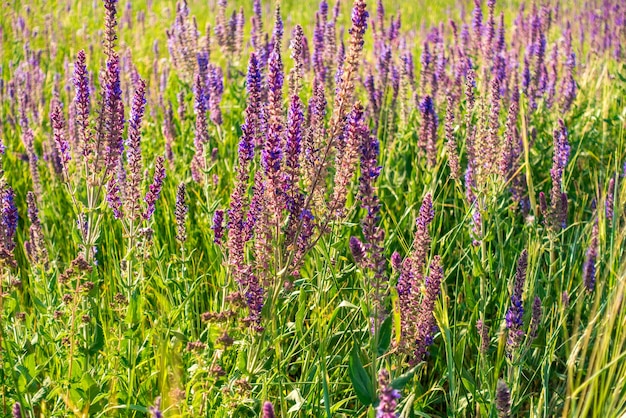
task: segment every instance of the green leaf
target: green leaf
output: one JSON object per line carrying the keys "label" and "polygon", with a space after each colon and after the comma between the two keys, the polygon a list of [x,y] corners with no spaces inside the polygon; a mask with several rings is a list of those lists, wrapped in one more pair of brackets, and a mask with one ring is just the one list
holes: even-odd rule
{"label": "green leaf", "polygon": [[422,363],[421,363],[416,366],[410,370],[403,374],[392,380],[390,384],[391,387],[397,390],[402,390],[410,380],[411,380]]}
{"label": "green leaf", "polygon": [[358,399],[366,406],[372,405],[375,400],[375,390],[373,386],[371,378],[365,369],[360,358],[358,345],[355,342],[349,361],[349,375],[354,389]]}
{"label": "green leaf", "polygon": [[392,316],[388,316],[383,322],[380,329],[378,339],[378,344],[377,351],[379,357],[385,354],[389,347],[391,342],[392,328]]}
{"label": "green leaf", "polygon": [[102,329],[102,327],[100,323],[96,323],[94,340],[93,341],[88,350],[88,351],[90,355],[94,355],[98,353],[104,346],[104,335]]}

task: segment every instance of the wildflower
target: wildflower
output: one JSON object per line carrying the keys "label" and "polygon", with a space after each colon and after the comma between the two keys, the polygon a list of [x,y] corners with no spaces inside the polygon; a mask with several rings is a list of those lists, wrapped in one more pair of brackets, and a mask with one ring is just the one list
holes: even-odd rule
{"label": "wildflower", "polygon": [[454,136],[453,126],[454,122],[454,100],[452,95],[448,92],[447,99],[447,106],[445,122],[446,149],[448,164],[450,171],[450,177],[453,179],[459,179],[461,170],[460,166],[456,140]]}
{"label": "wildflower", "polygon": [[503,380],[499,380],[497,385],[496,394],[496,408],[498,412],[498,416],[501,418],[508,418],[510,415],[510,391],[507,385]]}
{"label": "wildflower", "polygon": [[208,88],[210,117],[212,122],[217,125],[222,125],[222,115],[220,107],[220,103],[222,98],[224,88],[223,83],[223,76],[221,68],[218,66],[211,66],[209,73]]}
{"label": "wildflower", "polygon": [[529,335],[532,340],[536,339],[537,337],[542,315],[542,310],[541,299],[537,296],[535,296],[532,308],[532,313],[530,327]]}
{"label": "wildflower", "polygon": [[362,263],[365,257],[366,252],[365,248],[363,244],[359,238],[352,236],[349,241],[349,246],[356,263],[358,264]]}
{"label": "wildflower", "polygon": [[121,219],[123,214],[123,205],[121,196],[121,192],[118,179],[116,176],[112,176],[107,183],[106,190],[107,191],[106,198],[107,202],[113,213],[115,219]]}
{"label": "wildflower", "polygon": [[125,189],[125,210],[131,220],[136,220],[141,216],[140,211],[140,188],[144,173],[143,168],[141,150],[141,125],[145,109],[146,100],[145,97],[145,82],[140,79],[134,94],[130,117],[128,127],[128,136],[126,150],[129,172]]}
{"label": "wildflower", "polygon": [[151,415],[151,418],[163,418],[163,414],[161,410],[160,411],[161,405],[161,398],[160,396],[155,399],[155,405],[149,407],[149,411]]}
{"label": "wildflower", "polygon": [[187,238],[186,228],[185,224],[186,218],[188,211],[188,206],[186,205],[185,198],[186,188],[185,183],[180,183],[178,187],[176,197],[175,214],[175,218],[177,227],[177,231],[176,238],[181,244],[185,242]]}
{"label": "wildflower", "polygon": [[144,215],[144,219],[149,220],[154,212],[155,208],[156,202],[159,198],[165,176],[164,157],[158,156],[155,161],[155,168],[153,180],[152,184],[149,186],[149,190],[146,195],[144,199],[147,206]]}
{"label": "wildflower", "polygon": [[223,217],[224,213],[223,210],[216,210],[214,214],[212,228],[214,232],[214,242],[220,245],[223,235]]}
{"label": "wildflower", "polygon": [[415,341],[413,352],[413,358],[409,361],[414,364],[422,360],[429,354],[427,350],[429,346],[433,343],[434,334],[438,328],[434,316],[434,311],[436,300],[440,292],[440,288],[443,277],[443,270],[439,256],[435,256],[430,265],[430,272],[429,276],[425,278],[425,293],[419,306],[417,318]]}
{"label": "wildflower", "polygon": [[17,230],[18,218],[17,208],[15,204],[15,195],[13,189],[0,180],[0,257],[5,258],[12,259],[11,253],[15,247],[15,235]]}
{"label": "wildflower", "polygon": [[419,109],[422,117],[422,124],[420,125],[419,140],[420,148],[424,149],[427,159],[428,165],[431,169],[436,164],[437,152],[436,144],[437,138],[438,118],[434,108],[433,99],[429,96],[427,96],[421,101]]}
{"label": "wildflower", "polygon": [[598,254],[598,237],[599,233],[598,222],[596,218],[592,231],[591,241],[587,250],[583,267],[583,280],[585,288],[589,292],[593,292],[595,287],[596,273],[596,261]]}
{"label": "wildflower", "polygon": [[476,327],[479,334],[481,343],[480,348],[480,352],[484,354],[488,351],[490,342],[489,337],[489,327],[480,319],[476,322]]}
{"label": "wildflower", "polygon": [[21,404],[19,402],[15,402],[12,408],[12,418],[22,418],[21,408]]}
{"label": "wildflower", "polygon": [[65,177],[67,178],[68,174],[68,163],[71,158],[70,153],[70,146],[65,134],[65,120],[63,114],[61,102],[57,99],[54,99],[51,104],[50,119],[53,132],[54,142],[56,151],[58,154],[60,163]]}
{"label": "wildflower", "polygon": [[509,351],[518,347],[524,336],[523,325],[523,317],[524,311],[522,298],[528,260],[528,254],[526,250],[523,250],[518,260],[516,273],[514,279],[514,288],[511,297],[511,305],[506,315],[506,326],[508,330],[508,338],[507,343]]}
{"label": "wildflower", "polygon": [[397,405],[397,400],[401,397],[400,392],[390,386],[389,378],[389,372],[384,368],[379,371],[378,378],[378,383],[380,388],[379,403],[378,407],[376,409],[376,418],[394,418],[398,416],[395,412]]}
{"label": "wildflower", "polygon": [[348,116],[345,138],[345,143],[342,152],[337,154],[337,160],[336,164],[337,170],[334,180],[334,184],[333,197],[331,201],[331,209],[334,213],[331,215],[339,218],[344,214],[346,198],[348,193],[348,187],[354,176],[356,169],[356,163],[358,159],[359,146],[363,136],[369,136],[369,130],[363,122],[363,106],[357,101]]}
{"label": "wildflower", "polygon": [[25,246],[27,254],[33,263],[41,265],[45,267],[48,261],[48,255],[44,240],[42,225],[39,218],[36,198],[33,192],[28,192],[27,196],[28,216],[31,225],[29,229],[29,240],[25,242]]}
{"label": "wildflower", "polygon": [[262,417],[263,418],[275,418],[275,415],[274,408],[271,402],[267,401],[263,404]]}
{"label": "wildflower", "polygon": [[609,181],[605,202],[605,216],[609,224],[612,222],[614,213],[614,197],[615,183],[615,179],[613,176]]}
{"label": "wildflower", "polygon": [[191,167],[192,177],[194,181],[201,182],[201,174],[206,170],[206,164],[204,154],[204,146],[209,142],[208,125],[206,115],[207,110],[206,108],[205,91],[206,87],[200,74],[196,74],[194,89],[195,104],[194,108],[196,119],[194,141],[195,153],[192,160]]}

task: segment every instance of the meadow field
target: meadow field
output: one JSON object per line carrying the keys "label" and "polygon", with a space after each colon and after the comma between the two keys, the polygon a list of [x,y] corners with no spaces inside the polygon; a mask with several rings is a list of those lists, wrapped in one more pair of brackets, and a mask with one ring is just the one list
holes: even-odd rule
{"label": "meadow field", "polygon": [[0,416],[18,418],[77,417],[589,417],[626,417],[626,5],[620,0],[448,1],[372,0],[187,0],[7,0],[0,14]]}

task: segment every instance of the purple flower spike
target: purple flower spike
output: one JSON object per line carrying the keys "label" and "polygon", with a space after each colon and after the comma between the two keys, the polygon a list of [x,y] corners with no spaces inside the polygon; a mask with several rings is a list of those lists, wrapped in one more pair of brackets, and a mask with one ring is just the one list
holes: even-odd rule
{"label": "purple flower spike", "polygon": [[523,319],[524,311],[522,298],[528,260],[528,254],[526,250],[523,250],[518,260],[517,268],[514,280],[514,288],[511,297],[511,305],[506,315],[506,325],[508,332],[507,348],[511,351],[519,346],[520,342],[524,338],[523,323]]}
{"label": "purple flower spike", "polygon": [[152,216],[156,208],[156,203],[159,198],[160,194],[166,174],[164,164],[164,157],[158,156],[155,161],[155,169],[154,173],[153,182],[149,187],[149,190],[144,199],[147,205],[146,210],[144,214],[144,219],[149,220]]}
{"label": "purple flower spike", "polygon": [[598,254],[598,239],[599,231],[597,218],[593,227],[591,241],[586,253],[583,269],[583,280],[586,290],[591,293],[595,289],[596,273],[596,261]]}
{"label": "purple flower spike", "polygon": [[163,418],[163,414],[161,410],[161,397],[157,397],[155,400],[155,405],[149,407],[149,411],[151,415],[151,418]]}
{"label": "purple flower spike", "polygon": [[220,244],[222,240],[224,230],[223,226],[224,216],[224,210],[216,210],[213,217],[213,222],[212,229],[214,232],[214,243]]}
{"label": "purple flower spike", "polygon": [[274,408],[271,402],[267,401],[266,401],[263,406],[262,413],[262,418],[275,418],[275,415]]}
{"label": "purple flower spike", "polygon": [[22,418],[21,407],[21,406],[19,402],[15,402],[12,408],[12,418]]}
{"label": "purple flower spike", "polygon": [[18,218],[17,208],[15,204],[15,195],[13,189],[0,182],[0,253],[11,253],[15,246],[14,238],[17,230]]}
{"label": "purple flower spike", "polygon": [[504,381],[500,380],[497,385],[496,394],[496,408],[498,412],[498,416],[501,418],[506,418],[510,416],[510,391],[507,385]]}
{"label": "purple flower spike", "polygon": [[74,97],[76,138],[79,151],[85,156],[89,155],[92,151],[90,147],[89,122],[90,104],[90,87],[89,77],[86,66],[86,58],[85,53],[82,49],[78,53],[74,68],[73,81],[75,88],[75,99]]}
{"label": "purple flower spike", "polygon": [[378,381],[380,389],[379,404],[376,410],[376,418],[395,418],[398,416],[395,411],[397,406],[397,401],[401,396],[398,390],[394,389],[390,386],[390,381],[389,372],[384,368],[379,371]]}
{"label": "purple flower spike", "polygon": [[137,219],[141,216],[140,209],[140,188],[143,177],[143,167],[141,151],[141,126],[145,110],[146,99],[145,96],[145,82],[140,79],[135,92],[132,105],[128,128],[128,136],[126,148],[126,152],[128,164],[128,174],[125,192],[125,209],[132,220]]}

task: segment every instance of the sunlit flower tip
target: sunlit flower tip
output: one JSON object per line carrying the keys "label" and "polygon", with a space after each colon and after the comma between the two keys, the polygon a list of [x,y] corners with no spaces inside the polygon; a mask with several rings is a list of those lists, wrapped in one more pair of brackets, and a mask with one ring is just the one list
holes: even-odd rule
{"label": "sunlit flower tip", "polygon": [[510,391],[507,385],[503,380],[499,380],[497,385],[496,394],[496,408],[498,412],[498,416],[501,418],[505,418],[510,416]]}
{"label": "sunlit flower tip", "polygon": [[401,396],[399,391],[391,387],[389,380],[390,379],[388,371],[384,368],[379,371],[378,378],[378,383],[380,388],[379,403],[378,407],[376,409],[376,418],[394,418],[398,416],[395,411],[397,406],[397,401]]}
{"label": "sunlit flower tip", "polygon": [[365,248],[363,243],[358,237],[352,236],[349,241],[350,250],[356,263],[359,264],[364,260],[365,256]]}
{"label": "sunlit flower tip", "polygon": [[275,414],[273,405],[270,401],[265,401],[263,406],[262,413],[262,418],[275,418]]}

